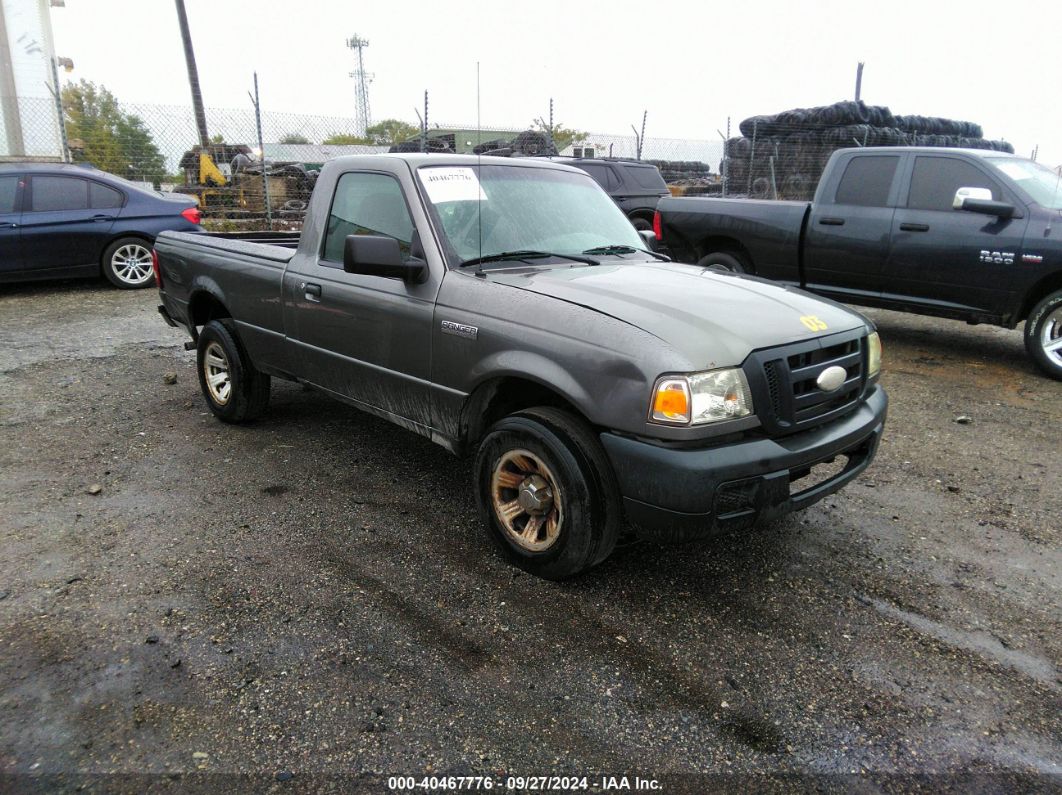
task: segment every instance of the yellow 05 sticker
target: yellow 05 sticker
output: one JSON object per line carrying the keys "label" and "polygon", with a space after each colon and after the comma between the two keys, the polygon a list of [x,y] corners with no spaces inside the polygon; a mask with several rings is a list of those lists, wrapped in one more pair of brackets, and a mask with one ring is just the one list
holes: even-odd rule
{"label": "yellow 05 sticker", "polygon": [[825,330],[828,328],[827,324],[816,316],[802,316],[800,319],[804,326],[811,331],[816,331]]}

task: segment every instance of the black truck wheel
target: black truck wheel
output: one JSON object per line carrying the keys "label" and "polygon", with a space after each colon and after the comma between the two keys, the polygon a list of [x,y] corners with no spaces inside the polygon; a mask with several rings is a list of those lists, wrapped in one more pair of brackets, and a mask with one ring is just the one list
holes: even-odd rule
{"label": "black truck wheel", "polygon": [[622,525],[622,507],[614,474],[598,439],[583,421],[560,409],[541,407],[509,415],[492,426],[478,448],[474,466],[476,495],[480,513],[496,543],[514,564],[535,575],[555,581],[577,575],[602,562],[613,551]]}
{"label": "black truck wheel", "polygon": [[239,423],[256,418],[266,409],[269,399],[271,380],[269,376],[259,372],[253,365],[239,340],[231,320],[213,320],[206,324],[199,335],[197,351],[197,367],[200,385],[208,406],[215,416],[226,422]]}
{"label": "black truck wheel", "polygon": [[1057,380],[1062,380],[1062,289],[1047,296],[1034,307],[1026,322],[1024,337],[1028,353],[1042,370],[1049,376]]}
{"label": "black truck wheel", "polygon": [[718,270],[724,270],[739,274],[752,272],[749,266],[740,255],[730,252],[713,252],[699,259],[697,264],[702,267],[712,267]]}

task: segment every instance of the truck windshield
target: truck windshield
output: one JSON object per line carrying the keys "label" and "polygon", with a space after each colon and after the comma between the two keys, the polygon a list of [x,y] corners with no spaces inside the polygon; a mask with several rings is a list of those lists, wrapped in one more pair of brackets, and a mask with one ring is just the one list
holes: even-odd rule
{"label": "truck windshield", "polygon": [[1062,183],[1058,172],[1047,168],[1033,161],[1019,158],[985,158],[991,166],[1012,180],[1041,206],[1050,209],[1062,209]]}
{"label": "truck windshield", "polygon": [[461,262],[509,252],[532,251],[577,256],[592,249],[634,248],[639,252],[646,250],[644,242],[612,200],[589,176],[557,169],[508,165],[484,165],[480,166],[425,166],[418,170],[421,183],[452,249]]}

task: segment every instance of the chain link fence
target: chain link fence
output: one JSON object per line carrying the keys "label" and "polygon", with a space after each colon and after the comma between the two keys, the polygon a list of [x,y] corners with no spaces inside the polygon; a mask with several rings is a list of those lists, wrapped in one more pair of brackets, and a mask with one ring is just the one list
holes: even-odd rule
{"label": "chain link fence", "polygon": [[[641,159],[655,164],[675,195],[710,195],[774,199],[810,199],[826,163],[836,149],[857,146],[958,146],[1014,152],[1009,142],[984,139],[981,127],[973,122],[893,114],[887,107],[848,102],[748,118],[736,125],[741,134],[727,138],[720,130],[731,131],[730,119],[704,139],[660,138],[558,129],[555,133],[523,127],[486,127],[464,124],[433,125],[425,130],[409,124],[389,127],[390,139],[365,140],[354,117],[261,112],[261,140],[254,108],[205,109],[210,145],[202,147],[191,107],[117,102],[108,92],[85,83],[67,86],[63,96],[65,143],[69,157],[153,188],[197,195],[207,218],[254,221],[265,218],[298,224],[320,167],[332,157],[398,150],[541,156],[550,154]],[[49,99],[19,99],[23,140],[47,146],[55,134],[56,102]],[[19,156],[0,150],[0,159]],[[33,156],[30,147],[20,155]]]}

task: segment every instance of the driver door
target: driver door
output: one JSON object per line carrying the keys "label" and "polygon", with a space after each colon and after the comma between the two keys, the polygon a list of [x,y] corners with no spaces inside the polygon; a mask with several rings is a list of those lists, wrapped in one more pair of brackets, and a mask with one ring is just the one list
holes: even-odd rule
{"label": "driver door", "polygon": [[343,248],[347,235],[382,235],[398,239],[404,257],[411,257],[416,229],[399,180],[393,175],[376,172],[348,172],[338,178],[321,249],[314,258],[299,258],[285,276],[285,290],[293,328],[288,337],[301,372],[312,382],[391,418],[408,420],[422,427],[430,427],[430,389],[431,335],[435,298],[439,283],[436,273],[419,285],[392,277],[347,273],[343,268]]}

